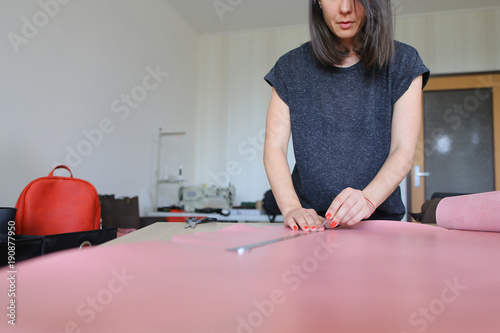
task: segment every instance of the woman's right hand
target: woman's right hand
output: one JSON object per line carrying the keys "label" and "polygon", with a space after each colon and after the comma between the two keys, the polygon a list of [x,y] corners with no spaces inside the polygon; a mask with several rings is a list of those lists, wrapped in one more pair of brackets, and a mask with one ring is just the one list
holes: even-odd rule
{"label": "woman's right hand", "polygon": [[324,231],[324,227],[319,228],[323,222],[324,222],[325,218],[321,217],[317,214],[315,210],[311,209],[307,209],[300,207],[289,210],[284,216],[284,224],[294,230],[313,231]]}
{"label": "woman's right hand", "polygon": [[288,145],[290,141],[291,131],[290,111],[288,105],[283,101],[273,87],[271,99],[266,120],[266,130],[264,148],[264,164],[274,196],[283,215],[285,224],[293,230],[317,231],[325,219],[317,215],[316,211],[302,208],[300,201],[294,189],[287,157]]}

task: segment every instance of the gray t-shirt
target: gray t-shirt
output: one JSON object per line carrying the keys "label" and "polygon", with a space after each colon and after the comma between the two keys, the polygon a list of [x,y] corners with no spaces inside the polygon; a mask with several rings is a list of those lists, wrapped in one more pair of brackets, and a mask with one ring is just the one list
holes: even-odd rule
{"label": "gray t-shirt", "polygon": [[[343,189],[350,187],[361,190],[371,182],[382,166],[388,156],[391,140],[391,128],[393,108],[396,102],[407,90],[414,79],[423,74],[425,87],[429,77],[429,71],[413,47],[396,41],[395,61],[381,70],[366,70],[362,61],[348,68],[326,67],[320,64],[313,54],[311,43],[308,42],[282,56],[264,79],[274,87],[280,97],[288,106],[290,110],[292,137],[296,164],[292,173],[293,185],[304,208],[314,208],[319,214],[324,215],[333,200]],[[399,188],[384,202],[380,205],[372,218],[381,219],[401,219],[405,211]]]}

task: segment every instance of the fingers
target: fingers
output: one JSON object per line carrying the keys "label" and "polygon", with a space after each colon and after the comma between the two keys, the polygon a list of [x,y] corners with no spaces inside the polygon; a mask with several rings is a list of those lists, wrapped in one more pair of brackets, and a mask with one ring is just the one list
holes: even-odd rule
{"label": "fingers", "polygon": [[333,222],[350,225],[353,225],[370,216],[373,208],[364,197],[362,192],[351,188],[347,188],[340,193],[333,201],[327,212],[326,217],[330,217]]}
{"label": "fingers", "polygon": [[296,231],[301,230],[308,232],[309,231],[322,231],[325,229],[321,226],[323,219],[314,210],[301,208],[300,209],[296,209],[288,213],[285,217],[285,225]]}

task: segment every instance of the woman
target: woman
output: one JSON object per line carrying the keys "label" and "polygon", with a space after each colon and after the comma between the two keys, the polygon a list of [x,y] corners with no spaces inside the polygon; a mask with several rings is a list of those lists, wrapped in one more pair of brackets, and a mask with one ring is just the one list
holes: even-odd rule
{"label": "woman", "polygon": [[[380,219],[401,220],[405,211],[398,186],[411,169],[416,148],[421,119],[421,94],[430,74],[414,48],[394,40],[390,0],[310,0],[309,7],[311,41],[283,55],[264,79],[273,87],[267,118],[264,157],[265,168],[274,194],[287,226],[295,230],[324,230],[321,226],[325,221],[328,228],[339,224],[353,225],[364,219]],[[287,152],[290,135],[292,136],[296,164],[291,174],[287,161]]]}

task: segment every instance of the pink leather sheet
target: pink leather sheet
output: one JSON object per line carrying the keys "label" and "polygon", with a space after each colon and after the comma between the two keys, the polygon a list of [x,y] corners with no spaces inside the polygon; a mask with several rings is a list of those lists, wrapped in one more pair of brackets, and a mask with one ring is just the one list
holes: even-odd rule
{"label": "pink leather sheet", "polygon": [[[227,248],[289,235],[294,232],[281,226],[259,228],[244,224],[235,225],[218,232],[175,237],[171,242],[148,242],[93,248],[81,251],[67,251],[18,264],[16,291],[17,315],[15,327],[8,324],[5,314],[0,324],[0,332],[221,332],[298,332],[383,332],[410,333],[415,332],[466,333],[500,332],[500,233],[458,231],[411,223],[384,221],[368,221],[347,229],[329,230],[264,246],[243,254],[225,251]],[[7,292],[9,287],[6,268],[1,271],[0,287],[2,304],[8,304]]]}
{"label": "pink leather sheet", "polygon": [[436,216],[437,224],[442,227],[452,229],[487,231],[491,231],[500,232],[500,191],[482,193],[445,198],[440,201],[437,207]]}

